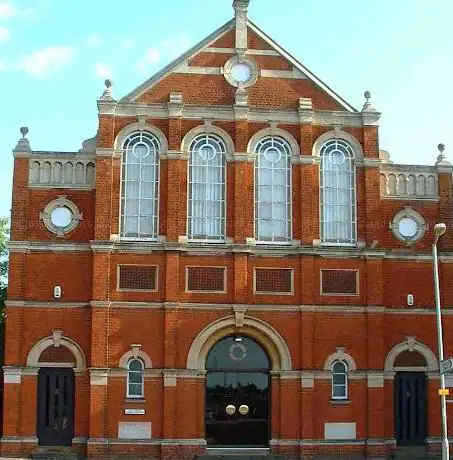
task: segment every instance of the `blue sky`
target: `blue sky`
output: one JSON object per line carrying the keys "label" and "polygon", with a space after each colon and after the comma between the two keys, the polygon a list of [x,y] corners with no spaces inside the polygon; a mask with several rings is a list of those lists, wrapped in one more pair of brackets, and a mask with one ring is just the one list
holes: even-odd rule
{"label": "blue sky", "polygon": [[[108,76],[114,79],[114,96],[118,98],[126,94],[188,48],[195,44],[233,16],[232,0],[131,0],[125,3],[106,0],[0,0],[0,85],[1,105],[0,128],[0,216],[9,215],[12,178],[12,149],[18,140],[20,126],[29,126],[31,147],[36,150],[78,151],[83,140],[94,135],[97,127],[96,99],[103,91],[103,81]],[[433,164],[437,154],[437,144],[443,141],[452,152],[449,158],[453,161],[453,92],[451,83],[453,71],[453,0],[382,0],[373,2],[365,0],[251,0],[249,15],[254,22],[336,91],[357,108],[362,107],[364,90],[372,90],[374,107],[382,112],[380,134],[381,148],[388,150],[396,163]]]}

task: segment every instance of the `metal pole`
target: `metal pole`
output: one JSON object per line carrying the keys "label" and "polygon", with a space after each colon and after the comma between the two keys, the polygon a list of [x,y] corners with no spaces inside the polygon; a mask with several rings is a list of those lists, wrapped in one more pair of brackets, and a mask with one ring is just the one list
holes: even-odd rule
{"label": "metal pole", "polygon": [[[437,237],[432,247],[433,267],[435,300],[438,343],[439,372],[440,374],[440,389],[445,390],[445,375],[441,373],[440,362],[444,360],[443,339],[440,298],[439,275],[438,266],[437,243]],[[446,396],[444,391],[442,391],[441,398],[441,411],[442,433],[442,460],[449,460],[449,446],[447,426],[447,415]]]}

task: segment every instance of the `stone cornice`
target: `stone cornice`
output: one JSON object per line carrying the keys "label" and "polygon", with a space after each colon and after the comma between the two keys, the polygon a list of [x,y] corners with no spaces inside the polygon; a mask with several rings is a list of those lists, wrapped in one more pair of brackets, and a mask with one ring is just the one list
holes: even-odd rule
{"label": "stone cornice", "polygon": [[[112,301],[94,300],[87,302],[32,301],[21,300],[6,300],[6,308],[47,308],[51,309],[62,308],[102,308],[148,310],[169,309],[167,308],[195,310],[227,311],[233,314],[235,309],[243,309],[249,312],[297,312],[351,314],[375,314],[421,316],[435,316],[434,304],[431,308],[415,308],[402,305],[398,307],[386,307],[382,305],[345,305],[299,304],[238,304],[179,302],[178,303],[133,301]],[[453,316],[453,305],[443,307],[443,315]]]}
{"label": "stone cornice", "polygon": [[10,241],[8,244],[8,251],[11,253],[26,253],[31,251],[35,251],[64,252],[81,252],[90,251],[90,245],[86,243],[59,242],[25,241]]}
{"label": "stone cornice", "polygon": [[[318,256],[324,258],[365,259],[390,259],[431,262],[432,257],[430,252],[415,252],[408,250],[374,249],[356,248],[358,247],[301,246],[298,241],[288,245],[277,245],[239,244],[230,242],[215,244],[202,244],[182,242],[166,242],[162,236],[162,241],[90,241],[90,243],[81,243],[63,242],[59,243],[49,242],[21,241],[10,241],[8,247],[9,253],[25,253],[33,251],[42,252],[85,252],[89,251],[143,254],[147,254],[157,251],[178,251],[191,254],[210,255],[233,253],[247,253],[255,255],[274,257],[282,257],[296,255]],[[453,263],[453,252],[444,252],[439,255],[440,262]]]}
{"label": "stone cornice", "polygon": [[[340,123],[342,126],[359,127],[377,123],[377,114],[371,114],[364,117],[362,113],[335,111],[316,111],[293,109],[294,110],[255,108],[247,107],[247,111],[241,112],[241,116],[251,122],[268,122],[270,118],[277,123],[292,124],[311,123],[317,125],[332,125]],[[110,102],[101,104],[100,110],[101,114],[130,117],[145,116],[152,118],[169,118],[174,116],[174,109],[167,103],[141,104],[137,103],[120,102],[115,103]],[[220,121],[234,121],[237,117],[234,105],[222,106],[200,106],[189,104],[181,104],[178,108],[178,117],[185,119],[201,119],[209,118]]]}
{"label": "stone cornice", "polygon": [[4,305],[8,308],[83,308],[91,306],[89,302],[64,302],[51,300],[47,301],[37,301],[15,300],[6,300]]}

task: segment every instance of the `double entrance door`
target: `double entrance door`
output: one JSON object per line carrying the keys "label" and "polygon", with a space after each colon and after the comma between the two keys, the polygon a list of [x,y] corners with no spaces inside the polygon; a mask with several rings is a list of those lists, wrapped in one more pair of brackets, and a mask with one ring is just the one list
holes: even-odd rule
{"label": "double entrance door", "polygon": [[72,369],[60,368],[40,368],[38,376],[38,403],[37,426],[37,433],[40,445],[51,446],[60,446],[71,445],[74,434],[74,373]]}
{"label": "double entrance door", "polygon": [[209,446],[237,446],[246,447],[267,446],[269,442],[269,374],[270,362],[267,355],[261,346],[251,338],[230,336],[223,339],[212,348],[208,355],[206,365],[207,371],[206,382],[205,425],[206,440]]}
{"label": "double entrance door", "polygon": [[424,372],[397,372],[395,378],[395,435],[398,445],[403,446],[409,446],[424,445],[426,436],[427,405],[426,392],[426,377]]}
{"label": "double entrance door", "polygon": [[267,373],[253,372],[209,372],[207,376],[206,419],[206,436],[208,445],[241,446],[267,446],[269,439],[268,416],[269,412],[268,385],[269,377]]}

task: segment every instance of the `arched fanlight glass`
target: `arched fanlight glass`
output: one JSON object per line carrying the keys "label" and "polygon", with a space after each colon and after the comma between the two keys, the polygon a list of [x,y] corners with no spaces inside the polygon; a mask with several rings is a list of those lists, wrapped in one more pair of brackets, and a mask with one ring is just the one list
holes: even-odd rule
{"label": "arched fanlight glass", "polygon": [[144,367],[143,362],[137,358],[129,360],[128,364],[127,385],[127,397],[134,398],[139,398],[144,396],[144,374],[143,376]]}
{"label": "arched fanlight glass", "polygon": [[121,236],[127,238],[135,238],[156,239],[158,232],[158,201],[159,179],[159,157],[160,145],[157,137],[146,131],[135,132],[128,136],[123,144],[122,175],[121,208]]}
{"label": "arched fanlight glass", "polygon": [[321,241],[326,244],[341,245],[354,245],[356,241],[356,202],[354,152],[349,143],[341,139],[331,139],[324,143],[320,150],[321,164],[320,173]]}
{"label": "arched fanlight glass", "polygon": [[332,399],[348,399],[348,368],[347,364],[343,361],[335,361],[332,366]]}
{"label": "arched fanlight glass", "polygon": [[212,134],[201,134],[193,139],[189,148],[188,195],[188,240],[197,241],[222,242],[225,238],[225,181],[226,171],[225,162],[226,146],[221,138]]}
{"label": "arched fanlight glass", "polygon": [[262,243],[286,243],[291,241],[291,148],[287,141],[281,137],[273,136],[267,136],[256,145],[255,178],[255,240]]}

